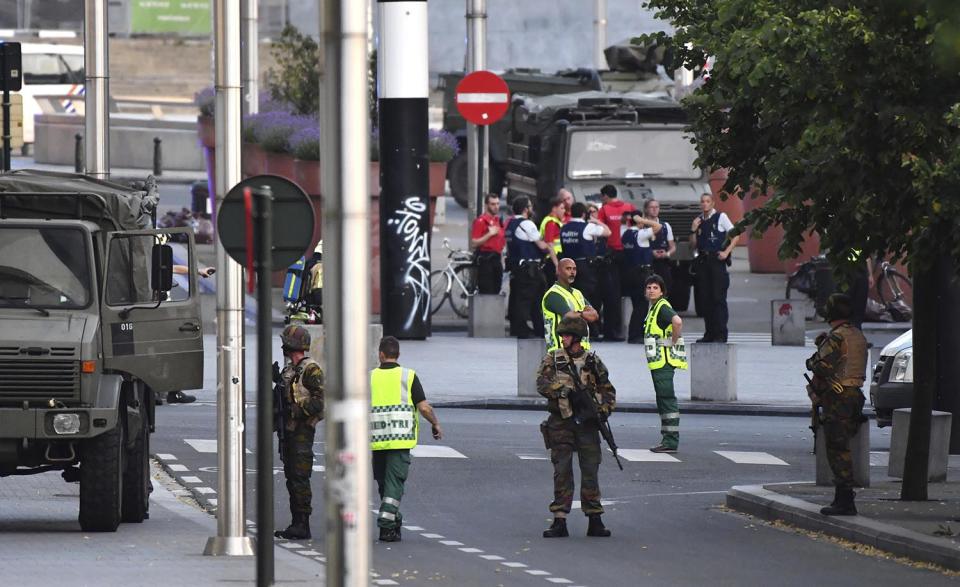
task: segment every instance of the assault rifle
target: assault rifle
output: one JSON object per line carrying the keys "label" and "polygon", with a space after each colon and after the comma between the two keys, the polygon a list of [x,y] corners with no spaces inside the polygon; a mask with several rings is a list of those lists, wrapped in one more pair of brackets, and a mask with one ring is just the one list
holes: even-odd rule
{"label": "assault rifle", "polygon": [[274,382],[273,393],[273,425],[278,437],[278,450],[282,462],[284,457],[287,406],[286,407],[283,381],[280,372],[279,364],[275,361],[272,365],[272,381]]}
{"label": "assault rifle", "polygon": [[[816,454],[816,438],[818,430],[820,426],[820,415],[819,404],[815,402],[812,402],[811,411],[811,421],[809,427],[813,435],[813,449],[812,454]],[[804,372],[804,377],[807,381],[809,390],[816,393],[811,378]]]}
{"label": "assault rifle", "polygon": [[594,395],[583,389],[579,374],[574,363],[570,360],[569,365],[574,385],[575,397],[570,398],[574,411],[574,417],[577,422],[581,422],[596,419],[598,423],[600,433],[613,455],[621,472],[623,467],[618,455],[618,448],[608,421],[608,415],[601,411]]}

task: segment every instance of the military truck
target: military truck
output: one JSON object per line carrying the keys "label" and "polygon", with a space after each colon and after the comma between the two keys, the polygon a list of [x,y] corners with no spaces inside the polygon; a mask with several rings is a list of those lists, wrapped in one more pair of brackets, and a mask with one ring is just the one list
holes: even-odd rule
{"label": "military truck", "polygon": [[549,202],[561,187],[570,190],[578,201],[599,201],[600,188],[607,183],[617,187],[620,198],[641,210],[646,200],[653,198],[661,202],[660,218],[671,223],[677,248],[671,303],[679,310],[685,310],[689,302],[690,281],[689,264],[693,257],[688,240],[693,219],[699,212],[699,196],[710,191],[707,172],[695,166],[696,151],[685,129],[685,114],[676,101],[666,92],[583,92],[541,97],[515,95],[510,118],[506,182],[509,201],[521,194],[530,197],[540,218],[549,211]]}
{"label": "military truck", "polygon": [[158,198],[155,182],[148,181],[142,190],[71,174],[18,171],[0,175],[0,477],[60,471],[65,480],[80,482],[79,521],[83,531],[115,531],[120,522],[141,522],[149,517],[150,476],[149,465],[150,434],[155,430],[154,393],[202,387],[203,363],[202,336],[196,271],[188,271],[173,284],[174,247],[168,242],[175,233],[186,233],[186,245],[177,245],[187,268],[195,265],[191,229],[153,229]]}

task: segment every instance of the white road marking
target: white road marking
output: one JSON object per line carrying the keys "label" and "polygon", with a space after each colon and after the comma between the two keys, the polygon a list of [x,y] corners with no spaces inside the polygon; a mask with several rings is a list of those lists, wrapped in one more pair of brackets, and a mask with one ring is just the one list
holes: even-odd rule
{"label": "white road marking", "polygon": [[618,455],[627,461],[636,462],[682,462],[670,454],[662,453],[654,453],[647,449],[619,449]]}
{"label": "white road marking", "polygon": [[458,550],[465,553],[474,554],[485,552],[483,550],[475,548],[459,548]]}
{"label": "white road marking", "polygon": [[411,450],[412,457],[425,458],[467,458],[466,456],[452,448],[447,446],[437,445],[418,445]]}
{"label": "white road marking", "polygon": [[378,585],[396,585],[400,584],[393,580],[389,579],[375,579],[374,581],[373,579],[373,584]]}
{"label": "white road marking", "polygon": [[155,455],[157,459],[167,461],[174,460],[178,460],[177,457],[171,454],[161,453],[159,453]]}
{"label": "white road marking", "polygon": [[480,555],[480,558],[490,561],[500,561],[504,560],[504,558],[500,556],[496,555]]}
{"label": "white road marking", "polygon": [[[403,528],[409,530],[409,531],[418,532],[423,531],[423,527],[416,526],[404,525]],[[374,513],[377,513],[377,510],[374,510]]]}
{"label": "white road marking", "polygon": [[564,578],[556,577],[548,577],[550,578],[546,578],[546,581],[556,584],[569,584],[573,582],[569,580]]}
{"label": "white road marking", "polygon": [[430,533],[422,533],[421,536],[422,536],[429,539],[441,539],[446,538],[442,535]]}
{"label": "white road marking", "polygon": [[[581,502],[578,500],[573,500],[571,504],[571,509],[581,509]],[[604,506],[613,505],[619,502],[612,500],[601,500],[601,505]]]}
{"label": "white road marking", "polygon": [[214,506],[218,506],[218,500],[214,498],[215,499],[209,499],[208,501],[210,505]]}
{"label": "white road marking", "polygon": [[180,478],[184,483],[197,484],[201,483],[202,481],[199,477],[193,476],[184,476]]}
{"label": "white road marking", "polygon": [[516,562],[501,562],[500,564],[507,567],[514,568],[526,568],[527,566],[528,565],[522,563]]}
{"label": "white road marking", "polygon": [[289,549],[300,549],[305,548],[301,545],[296,543],[290,542],[280,542],[278,543],[281,547]]}
{"label": "white road marking", "polygon": [[189,471],[188,467],[184,465],[180,464],[169,464],[168,467],[171,471],[178,472],[182,472]]}
{"label": "white road marking", "polygon": [[[203,453],[217,453],[217,439],[184,439],[184,441],[198,452]],[[253,454],[251,450],[246,449],[246,454]]]}
{"label": "white road marking", "polygon": [[323,465],[314,465],[312,469],[313,471],[318,472],[324,472],[325,470],[325,466]]}
{"label": "white road marking", "polygon": [[461,542],[453,540],[440,540],[439,542],[444,545],[451,546],[463,546],[465,545]]}
{"label": "white road marking", "polygon": [[305,556],[319,556],[323,553],[318,552],[314,550],[301,550],[297,553]]}
{"label": "white road marking", "polygon": [[874,451],[870,451],[870,466],[880,467],[884,467],[889,465],[889,452]]}
{"label": "white road marking", "polygon": [[737,464],[779,465],[784,466],[790,466],[788,463],[766,452],[736,451],[712,451],[715,453]]}
{"label": "white road marking", "polygon": [[520,460],[548,460],[548,457],[544,455],[520,454],[517,455]]}
{"label": "white road marking", "polygon": [[549,572],[541,570],[526,570],[525,572],[531,575],[536,576],[549,576],[550,574]]}
{"label": "white road marking", "polygon": [[216,494],[216,490],[212,488],[203,486],[204,487],[198,487],[194,489],[199,493],[203,495]]}

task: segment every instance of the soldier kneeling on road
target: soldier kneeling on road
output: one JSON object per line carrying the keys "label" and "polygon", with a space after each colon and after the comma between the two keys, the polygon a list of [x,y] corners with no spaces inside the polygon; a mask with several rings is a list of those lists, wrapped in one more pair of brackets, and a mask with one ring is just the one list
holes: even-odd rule
{"label": "soldier kneeling on road", "polygon": [[288,325],[281,334],[282,349],[285,359],[285,365],[279,375],[280,397],[276,427],[280,443],[280,451],[289,497],[292,521],[287,529],[274,532],[276,537],[287,539],[311,539],[309,520],[312,511],[312,493],[310,481],[314,460],[313,448],[316,424],[324,418],[324,377],[322,369],[315,360],[304,355],[310,346],[310,336],[306,329],[297,325]]}
{"label": "soldier kneeling on road", "polygon": [[607,537],[611,534],[602,521],[603,510],[598,480],[598,471],[601,460],[600,435],[601,419],[609,415],[615,407],[616,392],[608,377],[608,370],[597,355],[582,348],[581,340],[587,337],[587,323],[579,317],[567,317],[562,320],[556,332],[561,340],[561,348],[547,353],[540,367],[537,382],[538,392],[548,399],[549,418],[541,424],[541,430],[554,467],[554,499],[549,508],[555,517],[551,526],[542,533],[545,538],[568,537],[566,517],[570,513],[574,489],[573,453],[577,451],[581,473],[581,509],[589,519],[587,536]]}

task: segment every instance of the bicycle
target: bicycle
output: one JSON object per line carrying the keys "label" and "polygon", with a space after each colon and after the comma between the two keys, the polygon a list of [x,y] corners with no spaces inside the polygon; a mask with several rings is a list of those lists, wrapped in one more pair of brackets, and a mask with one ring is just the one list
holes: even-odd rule
{"label": "bicycle", "polygon": [[892,264],[885,260],[878,263],[878,270],[880,274],[876,280],[875,289],[880,301],[893,319],[899,322],[909,322],[912,318],[912,308],[904,299],[904,286],[913,288],[911,280],[903,275],[894,268]]}
{"label": "bicycle", "polygon": [[452,248],[447,237],[443,239],[443,248],[449,251],[447,265],[444,269],[432,271],[430,275],[431,293],[431,315],[435,315],[447,299],[456,315],[461,318],[468,318],[470,299],[478,293],[477,280],[477,267],[470,252]]}
{"label": "bicycle", "polygon": [[[785,299],[791,299],[791,291],[795,290],[814,301],[813,308],[816,314],[823,316],[823,308],[825,304],[827,295],[833,290],[834,286],[831,279],[829,283],[820,283],[825,269],[829,269],[829,262],[825,255],[816,255],[800,265],[796,270],[787,277]],[[814,318],[813,314],[807,318]]]}

